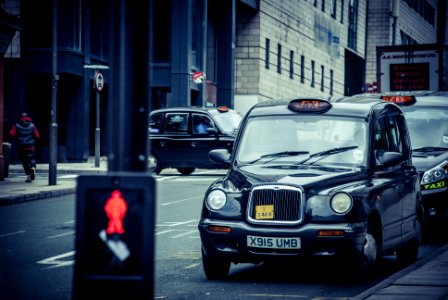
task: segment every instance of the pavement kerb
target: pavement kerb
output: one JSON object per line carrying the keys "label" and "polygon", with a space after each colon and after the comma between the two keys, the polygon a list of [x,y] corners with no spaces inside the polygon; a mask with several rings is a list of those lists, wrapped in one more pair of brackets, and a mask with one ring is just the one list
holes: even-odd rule
{"label": "pavement kerb", "polygon": [[413,264],[393,274],[379,283],[358,295],[349,299],[356,300],[361,300],[365,299],[374,294],[382,289],[386,288],[391,285],[396,281],[411,272],[421,267],[436,257],[440,255],[446,251],[448,251],[448,244],[447,244],[435,250],[435,251],[430,254],[420,259]]}
{"label": "pavement kerb", "polygon": [[73,194],[77,191],[75,187],[73,188],[69,188],[50,191],[41,191],[36,193],[22,194],[24,195],[3,196],[0,200],[0,206],[22,203],[29,201],[55,197],[66,195]]}

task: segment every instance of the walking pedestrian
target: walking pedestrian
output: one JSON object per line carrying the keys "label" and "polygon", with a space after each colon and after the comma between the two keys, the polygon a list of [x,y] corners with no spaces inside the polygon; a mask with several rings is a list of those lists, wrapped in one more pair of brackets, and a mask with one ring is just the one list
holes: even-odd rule
{"label": "walking pedestrian", "polygon": [[27,177],[25,182],[32,182],[35,178],[36,169],[35,150],[35,143],[38,138],[39,140],[39,134],[36,127],[32,121],[32,120],[26,113],[22,113],[20,118],[18,122],[14,124],[10,131],[10,137],[15,138],[20,157],[25,173]]}

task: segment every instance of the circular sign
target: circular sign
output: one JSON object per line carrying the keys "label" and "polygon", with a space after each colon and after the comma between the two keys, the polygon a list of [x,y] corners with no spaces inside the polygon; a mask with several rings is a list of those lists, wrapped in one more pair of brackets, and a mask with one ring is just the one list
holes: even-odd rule
{"label": "circular sign", "polygon": [[102,91],[104,84],[104,79],[103,75],[99,72],[96,72],[95,77],[95,86],[97,90],[98,91]]}
{"label": "circular sign", "polygon": [[193,73],[192,78],[195,83],[202,83],[205,79],[205,74],[203,72],[197,71]]}

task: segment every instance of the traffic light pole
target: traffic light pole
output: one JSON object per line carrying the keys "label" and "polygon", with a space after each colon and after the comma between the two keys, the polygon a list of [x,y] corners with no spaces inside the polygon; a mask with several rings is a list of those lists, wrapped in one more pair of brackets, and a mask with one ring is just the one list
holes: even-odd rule
{"label": "traffic light pole", "polygon": [[[151,100],[150,87],[151,27],[153,0],[145,1],[110,0],[111,11],[110,20],[114,20],[111,30],[111,48],[110,88],[107,117],[109,139],[108,174],[92,175],[82,175],[78,177],[76,216],[76,246],[73,295],[74,300],[96,297],[109,300],[120,299],[152,299],[154,290],[154,264],[155,180],[147,170],[149,104]],[[100,110],[97,104],[97,115]]]}

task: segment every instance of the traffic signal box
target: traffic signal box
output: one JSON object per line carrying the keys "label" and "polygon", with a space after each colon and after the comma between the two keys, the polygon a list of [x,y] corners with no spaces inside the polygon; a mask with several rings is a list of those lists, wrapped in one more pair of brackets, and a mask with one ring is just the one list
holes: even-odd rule
{"label": "traffic signal box", "polygon": [[93,175],[79,176],[77,184],[76,231],[76,247],[73,294],[73,299],[91,299],[95,297],[108,300],[115,299],[153,299],[155,199],[155,181],[153,177],[144,173],[124,172],[118,172],[105,175]]}

